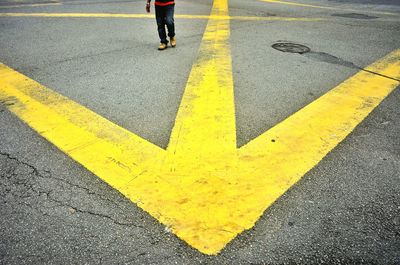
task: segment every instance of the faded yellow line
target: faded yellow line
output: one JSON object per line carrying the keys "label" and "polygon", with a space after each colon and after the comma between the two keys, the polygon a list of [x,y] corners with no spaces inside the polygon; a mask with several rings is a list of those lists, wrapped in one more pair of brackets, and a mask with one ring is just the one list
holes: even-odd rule
{"label": "faded yellow line", "polygon": [[273,3],[287,5],[297,6],[302,7],[315,8],[319,9],[336,10],[346,11],[353,12],[358,12],[362,11],[363,12],[376,14],[389,15],[394,15],[399,16],[400,14],[396,13],[387,12],[370,10],[362,9],[363,10],[357,9],[351,9],[335,7],[324,6],[307,4],[293,2],[276,0],[260,0],[260,1],[269,3]]}
{"label": "faded yellow line", "polygon": [[62,5],[62,4],[58,2],[56,3],[51,3],[35,4],[26,4],[14,5],[4,6],[0,6],[0,9],[18,8],[31,7],[38,7],[49,6]]}
{"label": "faded yellow line", "polygon": [[159,158],[165,151],[116,125],[78,104],[58,94],[0,63],[0,102],[7,105],[9,109],[41,135],[84,166],[118,190],[146,169],[145,165]]}
{"label": "faded yellow line", "polygon": [[148,14],[122,14],[100,13],[0,13],[0,16],[5,17],[47,17],[68,18],[92,18],[90,17],[97,18],[150,18],[154,19],[154,15]]}
{"label": "faded yellow line", "polygon": [[[132,19],[141,18],[154,19],[154,14],[123,14],[101,13],[0,13],[0,17],[40,17],[73,18],[128,18]],[[321,18],[283,17],[274,17],[276,16],[267,17],[238,16],[218,15],[198,15],[176,14],[175,17],[179,19],[195,19],[228,20],[238,20],[261,21],[303,21],[305,22],[326,20]]]}
{"label": "faded yellow line", "polygon": [[[328,19],[322,18],[315,18],[295,17],[282,17],[278,16],[262,17],[242,16],[230,16],[229,19],[232,20],[238,20],[257,21],[284,21],[309,22],[321,21],[325,21]],[[210,19],[214,19],[212,16]]]}

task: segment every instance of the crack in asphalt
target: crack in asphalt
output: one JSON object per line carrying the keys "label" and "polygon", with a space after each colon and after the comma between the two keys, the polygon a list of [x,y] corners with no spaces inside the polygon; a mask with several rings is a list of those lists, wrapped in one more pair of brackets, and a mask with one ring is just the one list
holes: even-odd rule
{"label": "crack in asphalt", "polygon": [[115,202],[90,190],[89,188],[70,182],[64,179],[59,178],[52,176],[51,172],[47,170],[44,170],[45,173],[49,175],[50,176],[46,176],[39,172],[39,170],[34,166],[18,159],[14,157],[7,153],[4,153],[0,152],[0,155],[7,156],[7,158],[13,160],[30,168],[33,172],[33,174],[44,179],[50,179],[59,181],[64,183],[72,187],[78,188],[84,190],[87,194],[96,196],[103,200],[107,201],[118,207],[120,206]]}
{"label": "crack in asphalt", "polygon": [[83,59],[89,59],[100,56],[107,55],[114,53],[119,53],[131,50],[136,49],[136,47],[129,46],[127,47],[123,47],[115,49],[107,50],[96,53],[86,54],[87,55],[74,56],[62,59],[63,60],[58,60],[51,62],[45,67],[41,68],[44,69],[51,68],[57,65],[69,62],[82,60]]}
{"label": "crack in asphalt", "polygon": [[84,210],[80,209],[77,207],[56,199],[51,196],[51,192],[49,193],[47,193],[47,198],[52,201],[58,203],[58,206],[65,207],[69,207],[67,208],[72,209],[76,212],[90,215],[107,219],[111,220],[114,223],[118,225],[132,227],[140,228],[144,229],[144,227],[131,222],[122,222],[115,219],[108,215],[100,213],[98,213],[88,210]]}
{"label": "crack in asphalt", "polygon": [[[94,212],[95,211],[81,209],[76,206],[57,199],[52,195],[54,191],[46,191],[41,187],[35,183],[29,183],[29,179],[16,179],[18,175],[14,170],[11,172],[7,172],[10,174],[3,176],[9,179],[13,179],[12,185],[21,185],[27,188],[23,191],[24,195],[18,194],[17,196],[22,199],[30,198],[34,196],[33,194],[29,194],[28,191],[31,191],[38,197],[45,195],[47,200],[48,200],[58,204],[53,207],[66,207],[73,210],[75,212],[86,214],[98,217],[107,219],[118,225],[123,226],[133,227],[140,228],[144,229],[144,227],[136,224],[132,222],[124,222],[116,219],[106,214]],[[119,206],[116,203],[90,190],[89,188],[72,183],[64,179],[57,178],[51,175],[51,171],[44,171],[50,176],[45,176],[34,166],[26,162],[22,161],[8,153],[0,152],[0,156],[6,157],[6,159],[12,160],[16,162],[27,167],[32,171],[28,174],[32,174],[38,177],[45,179],[57,180],[70,186],[76,188],[83,190],[90,195],[94,195],[101,199],[112,203],[117,206]],[[32,205],[24,201],[22,202],[17,202],[18,205],[24,205],[34,210],[38,211],[42,214],[48,216],[50,215],[37,208],[33,207]],[[0,183],[1,185],[5,187],[5,193],[12,193],[11,189],[7,183]]]}

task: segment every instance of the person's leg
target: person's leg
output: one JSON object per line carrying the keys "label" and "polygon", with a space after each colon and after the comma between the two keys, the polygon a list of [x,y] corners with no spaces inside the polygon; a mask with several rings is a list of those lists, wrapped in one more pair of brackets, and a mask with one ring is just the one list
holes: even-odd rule
{"label": "person's leg", "polygon": [[166,24],[165,17],[165,7],[161,6],[155,6],[156,19],[157,23],[159,38],[160,38],[160,42],[163,43],[167,44],[168,42],[166,34],[165,25]]}
{"label": "person's leg", "polygon": [[172,38],[175,36],[174,16],[174,5],[168,5],[170,6],[166,6],[165,22],[167,26],[168,30],[168,36]]}

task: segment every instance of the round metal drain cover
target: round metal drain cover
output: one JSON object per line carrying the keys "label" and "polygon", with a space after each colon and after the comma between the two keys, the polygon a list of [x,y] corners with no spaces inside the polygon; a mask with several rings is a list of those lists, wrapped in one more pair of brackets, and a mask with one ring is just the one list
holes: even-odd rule
{"label": "round metal drain cover", "polygon": [[276,43],[272,45],[272,48],[283,52],[296,53],[301,54],[305,53],[310,52],[310,48],[306,46],[300,44],[285,42],[279,42],[281,43]]}

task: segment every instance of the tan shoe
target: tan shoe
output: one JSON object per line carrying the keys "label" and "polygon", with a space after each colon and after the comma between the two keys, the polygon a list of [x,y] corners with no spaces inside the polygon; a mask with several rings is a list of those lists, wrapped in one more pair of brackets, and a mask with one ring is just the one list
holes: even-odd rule
{"label": "tan shoe", "polygon": [[167,44],[163,43],[160,43],[159,48],[158,46],[158,50],[165,50],[167,48]]}
{"label": "tan shoe", "polygon": [[171,37],[170,39],[171,47],[175,47],[176,45],[176,38],[175,37]]}

